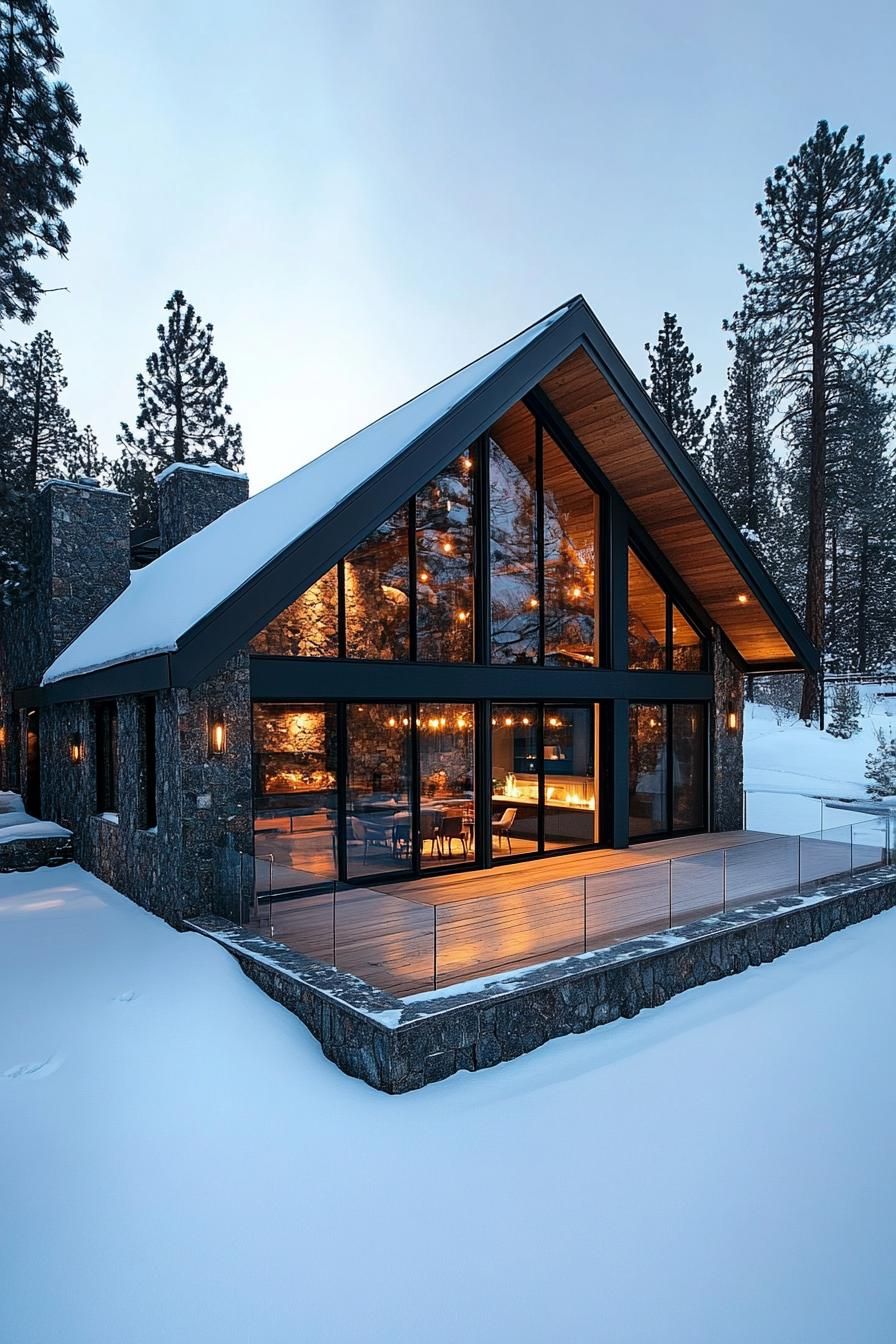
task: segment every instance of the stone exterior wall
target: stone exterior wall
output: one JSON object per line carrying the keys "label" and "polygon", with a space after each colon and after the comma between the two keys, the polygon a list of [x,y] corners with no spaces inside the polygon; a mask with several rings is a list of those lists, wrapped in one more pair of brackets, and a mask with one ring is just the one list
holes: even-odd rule
{"label": "stone exterior wall", "polygon": [[[79,863],[153,912],[177,924],[185,913],[234,909],[232,886],[240,884],[240,863],[222,863],[222,856],[252,853],[252,772],[248,655],[235,655],[216,676],[196,688],[164,690],[155,695],[156,787],[157,826],[146,829],[143,699],[132,696],[118,699],[118,820],[97,814],[95,704],[83,701],[42,707],[39,712],[41,813],[73,830],[74,855]],[[28,601],[4,614],[0,637],[0,706],[6,739],[0,748],[0,786],[17,789],[26,787],[26,712],[12,710],[12,689],[37,685],[48,665],[129,582],[129,498],[88,484],[51,482],[37,496],[32,533],[33,594]],[[195,532],[248,495],[247,478],[231,473],[181,467],[161,475],[160,510],[168,546]],[[220,713],[227,723],[227,749],[220,757],[209,753],[209,721]],[[72,763],[69,746],[75,733],[81,738],[82,760]]]}
{"label": "stone exterior wall", "polygon": [[355,979],[217,918],[201,918],[190,926],[218,940],[236,956],[246,974],[266,992],[298,1016],[320,1043],[324,1054],[347,1073],[384,1092],[396,1094],[417,1089],[463,1070],[474,1071],[519,1057],[552,1039],[585,1031],[663,1004],[679,993],[762,964],[896,906],[896,870],[892,868],[828,884],[810,894],[765,901],[756,906],[696,922],[668,934],[649,937],[523,971],[483,988],[402,1002]]}
{"label": "stone exterior wall", "polygon": [[[222,852],[252,853],[251,721],[247,654],[236,655],[215,677],[195,688],[163,691],[155,695],[156,789],[156,827],[144,830],[145,761],[143,757],[142,698],[133,696],[118,698],[118,821],[97,814],[95,705],[84,701],[46,707],[42,712],[41,789],[44,815],[73,830],[75,859],[84,867],[152,912],[176,924],[185,914],[232,911],[235,895],[227,886],[239,880],[239,865],[221,864]],[[227,749],[220,757],[209,754],[209,722],[222,713],[227,725]],[[69,743],[75,732],[81,737],[83,756],[77,764],[70,760]]]}
{"label": "stone exterior wall", "polygon": [[219,468],[210,469],[191,464],[177,463],[168,468],[157,476],[160,548],[163,553],[200,530],[229,510],[248,498],[248,480],[246,476]]}
{"label": "stone exterior wall", "polygon": [[[714,712],[710,727],[711,745],[711,804],[710,829],[714,831],[739,830],[743,828],[743,736],[744,676],[727,655],[720,636],[717,631],[712,650],[712,662],[714,686]],[[737,729],[728,728],[727,718],[731,706],[737,715]]]}
{"label": "stone exterior wall", "polygon": [[49,482],[37,493],[31,520],[30,559],[32,592],[27,601],[3,611],[0,620],[0,698],[5,744],[0,750],[0,787],[19,789],[24,787],[24,725],[12,706],[12,689],[37,685],[49,664],[129,583],[129,496],[77,482]]}

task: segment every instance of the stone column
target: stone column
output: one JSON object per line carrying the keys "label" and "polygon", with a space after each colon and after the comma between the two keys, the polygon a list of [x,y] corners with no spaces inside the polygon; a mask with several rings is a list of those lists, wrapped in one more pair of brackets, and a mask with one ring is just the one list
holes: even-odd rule
{"label": "stone column", "polygon": [[[713,719],[711,726],[711,805],[710,826],[713,831],[741,830],[743,825],[743,736],[744,676],[727,654],[720,632],[716,629],[712,649],[714,692]],[[731,712],[736,715],[736,727],[732,729],[728,721]]]}
{"label": "stone column", "polygon": [[208,525],[224,513],[248,499],[248,477],[216,465],[203,466],[176,462],[157,475],[160,551],[165,552]]}

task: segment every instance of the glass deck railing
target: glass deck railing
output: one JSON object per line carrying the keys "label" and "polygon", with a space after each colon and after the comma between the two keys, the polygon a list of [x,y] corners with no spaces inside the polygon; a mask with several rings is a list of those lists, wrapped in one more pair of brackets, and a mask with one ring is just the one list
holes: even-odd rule
{"label": "glass deck railing", "polygon": [[[888,845],[888,817],[882,817],[798,836],[775,836],[676,857],[641,861],[631,849],[617,868],[561,878],[530,886],[509,886],[510,874],[523,877],[519,866],[498,871],[509,889],[477,895],[473,884],[466,898],[440,901],[437,885],[429,898],[333,884],[302,894],[294,891],[294,871],[286,869],[281,873],[271,858],[234,855],[234,861],[243,866],[239,922],[314,959],[358,976],[399,998],[494,975],[675,928],[886,865],[893,859]],[[289,899],[278,899],[293,872]]]}

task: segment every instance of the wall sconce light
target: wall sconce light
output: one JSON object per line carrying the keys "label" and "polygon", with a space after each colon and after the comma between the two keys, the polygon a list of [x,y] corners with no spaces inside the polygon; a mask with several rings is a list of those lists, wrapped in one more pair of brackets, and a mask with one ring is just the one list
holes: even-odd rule
{"label": "wall sconce light", "polygon": [[69,756],[72,764],[77,764],[81,762],[83,758],[83,745],[80,733],[72,733],[69,739]]}
{"label": "wall sconce light", "polygon": [[733,699],[729,699],[726,717],[726,726],[730,732],[736,732],[738,728],[738,713]]}
{"label": "wall sconce light", "polygon": [[211,718],[209,726],[209,749],[211,754],[220,755],[226,752],[227,737],[226,722],[223,714],[216,714]]}
{"label": "wall sconce light", "polygon": [[4,723],[0,723],[0,748],[5,747],[6,743],[6,727]]}

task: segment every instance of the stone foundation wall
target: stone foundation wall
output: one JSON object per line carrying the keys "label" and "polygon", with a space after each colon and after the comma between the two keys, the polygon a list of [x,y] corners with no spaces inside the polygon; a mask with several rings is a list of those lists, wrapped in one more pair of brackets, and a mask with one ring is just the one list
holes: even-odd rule
{"label": "stone foundation wall", "polygon": [[0,845],[0,873],[25,872],[44,866],[57,866],[72,860],[73,856],[71,837],[49,836],[9,841]]}
{"label": "stone foundation wall", "polygon": [[237,957],[245,973],[266,992],[298,1016],[318,1040],[325,1055],[346,1072],[389,1094],[414,1090],[464,1069],[473,1071],[516,1058],[554,1038],[585,1031],[664,1003],[678,993],[759,965],[896,906],[896,869],[890,868],[857,878],[830,883],[810,893],[762,902],[751,908],[698,921],[668,934],[649,937],[523,971],[483,988],[400,1001],[349,976],[215,917],[190,921],[187,926],[215,938]]}

